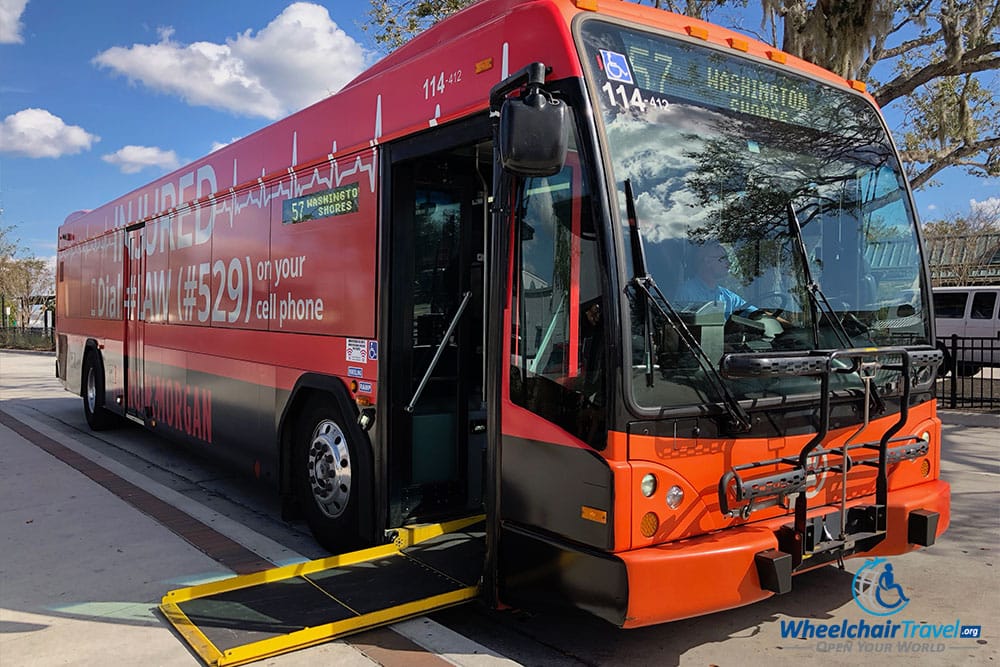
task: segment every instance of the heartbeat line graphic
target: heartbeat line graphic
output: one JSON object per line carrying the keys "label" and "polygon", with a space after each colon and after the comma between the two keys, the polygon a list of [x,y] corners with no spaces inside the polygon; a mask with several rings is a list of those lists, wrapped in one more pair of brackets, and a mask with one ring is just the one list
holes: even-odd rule
{"label": "heartbeat line graphic", "polygon": [[[234,225],[236,219],[243,210],[250,207],[265,209],[274,199],[295,198],[320,185],[324,185],[329,189],[340,185],[349,177],[367,173],[370,192],[374,193],[376,184],[375,149],[371,148],[371,160],[367,164],[360,153],[356,156],[351,166],[342,169],[334,155],[338,147],[335,141],[325,165],[317,165],[307,173],[298,173],[294,170],[297,153],[297,134],[293,134],[293,165],[289,169],[289,175],[269,184],[264,182],[264,172],[258,179],[258,186],[243,194],[230,189],[230,194],[219,201],[218,195],[210,199],[214,200],[213,210],[216,215],[229,213],[229,227]],[[237,169],[237,162],[234,158],[234,182]]]}
{"label": "heartbeat line graphic", "polygon": [[208,176],[202,176],[205,171],[210,175],[209,182],[215,187],[215,167],[209,162],[196,167],[192,164],[192,172],[182,176],[180,189],[175,182],[156,182],[131,199],[117,201],[105,215],[104,231],[121,228],[148,217],[157,217],[169,212],[185,216],[199,210],[211,212],[213,218],[228,215],[230,228],[234,226],[236,219],[243,210],[250,208],[264,210],[276,199],[297,197],[318,186],[337,187],[350,177],[359,176],[368,182],[370,192],[374,193],[376,185],[376,159],[380,118],[376,122],[376,139],[371,142],[371,148],[346,159],[336,159],[337,141],[333,141],[331,151],[323,162],[301,172],[296,171],[298,151],[296,131],[292,133],[291,166],[287,168],[287,176],[266,178],[266,167],[261,167],[255,186],[236,187],[238,180],[238,158],[233,159],[233,187],[217,190],[194,203],[187,201],[174,205],[165,202],[175,198],[178,191],[184,189],[183,178],[198,175],[198,189]]}

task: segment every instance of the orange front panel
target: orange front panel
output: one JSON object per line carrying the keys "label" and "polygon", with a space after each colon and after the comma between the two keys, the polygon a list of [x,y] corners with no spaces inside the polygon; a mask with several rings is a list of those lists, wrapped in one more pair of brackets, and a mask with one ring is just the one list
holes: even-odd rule
{"label": "orange front panel", "polygon": [[[718,531],[695,538],[616,554],[626,565],[628,582],[627,618],[624,627],[634,627],[682,619],[748,604],[770,596],[770,592],[761,589],[754,561],[755,553],[779,547],[774,532],[789,519],[779,518],[756,524]],[[909,512],[920,508],[940,513],[937,536],[948,528],[950,487],[946,482],[930,481],[924,484],[889,493],[887,538],[872,551],[851,556],[855,558],[906,553],[916,547],[907,542]]]}
{"label": "orange front panel", "polygon": [[636,627],[733,608],[769,597],[771,593],[761,589],[753,562],[754,553],[778,547],[773,532],[765,529],[745,529],[737,532],[725,532],[697,540],[676,543],[620,554],[627,566],[629,595],[627,619],[624,627]]}
{"label": "orange front panel", "polygon": [[[628,492],[631,496],[631,544],[633,548],[676,540],[747,523],[742,519],[726,517],[721,513],[718,495],[720,479],[732,466],[781,457],[795,457],[811,438],[812,434],[782,438],[676,438],[632,434],[628,440],[628,455],[634,482]],[[930,452],[916,461],[903,461],[889,466],[890,501],[895,490],[936,479],[939,471],[940,445],[940,423],[934,416],[934,404],[929,402],[911,409],[908,422],[898,435],[930,435]],[[851,453],[855,463],[848,477],[848,500],[852,503],[875,492],[876,468],[856,464],[860,459],[875,460],[876,451],[856,451]],[[840,474],[828,471],[813,480],[808,491],[810,508],[839,504],[842,497],[843,484]],[[851,442],[874,442],[897,417],[890,416],[878,420]],[[647,512],[657,512],[660,526],[654,535],[647,537],[640,533],[640,519]],[[639,489],[639,481],[646,472],[656,475],[659,489],[652,498],[643,497]],[[831,432],[823,445],[828,448],[839,447],[858,429],[852,427]],[[683,490],[684,500],[677,510],[667,509],[664,493],[674,484]],[[791,514],[783,508],[775,507],[753,512],[749,523]],[[774,465],[743,473],[750,478],[776,471]],[[831,455],[832,463],[839,459]]]}

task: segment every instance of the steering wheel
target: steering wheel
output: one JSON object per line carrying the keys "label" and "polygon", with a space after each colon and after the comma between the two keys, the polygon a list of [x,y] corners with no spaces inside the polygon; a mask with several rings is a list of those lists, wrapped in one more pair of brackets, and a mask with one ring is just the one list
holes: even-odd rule
{"label": "steering wheel", "polygon": [[[766,294],[752,304],[748,304],[743,308],[733,313],[752,320],[756,320],[765,317],[779,318],[787,308],[789,304],[790,297],[787,293],[774,291]],[[754,311],[749,309],[754,307]]]}

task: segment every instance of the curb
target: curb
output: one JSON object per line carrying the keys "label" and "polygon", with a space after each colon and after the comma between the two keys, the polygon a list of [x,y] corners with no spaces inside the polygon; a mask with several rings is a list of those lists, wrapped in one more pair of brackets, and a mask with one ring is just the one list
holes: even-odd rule
{"label": "curb", "polygon": [[0,352],[7,354],[33,355],[40,356],[55,356],[56,352],[53,350],[26,350],[18,349],[0,348]]}
{"label": "curb", "polygon": [[956,425],[978,427],[985,427],[1000,428],[1000,414],[972,412],[938,408],[938,415],[944,425]]}

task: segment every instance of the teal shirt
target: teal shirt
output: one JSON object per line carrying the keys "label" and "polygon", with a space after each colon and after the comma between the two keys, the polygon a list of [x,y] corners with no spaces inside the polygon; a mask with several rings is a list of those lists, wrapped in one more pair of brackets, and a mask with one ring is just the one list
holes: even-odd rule
{"label": "teal shirt", "polygon": [[745,299],[738,294],[722,286],[710,287],[697,278],[691,278],[682,285],[678,293],[677,300],[683,303],[704,303],[710,301],[721,301],[724,306],[725,317],[729,318],[734,312],[744,310],[751,312],[757,309],[749,304]]}

